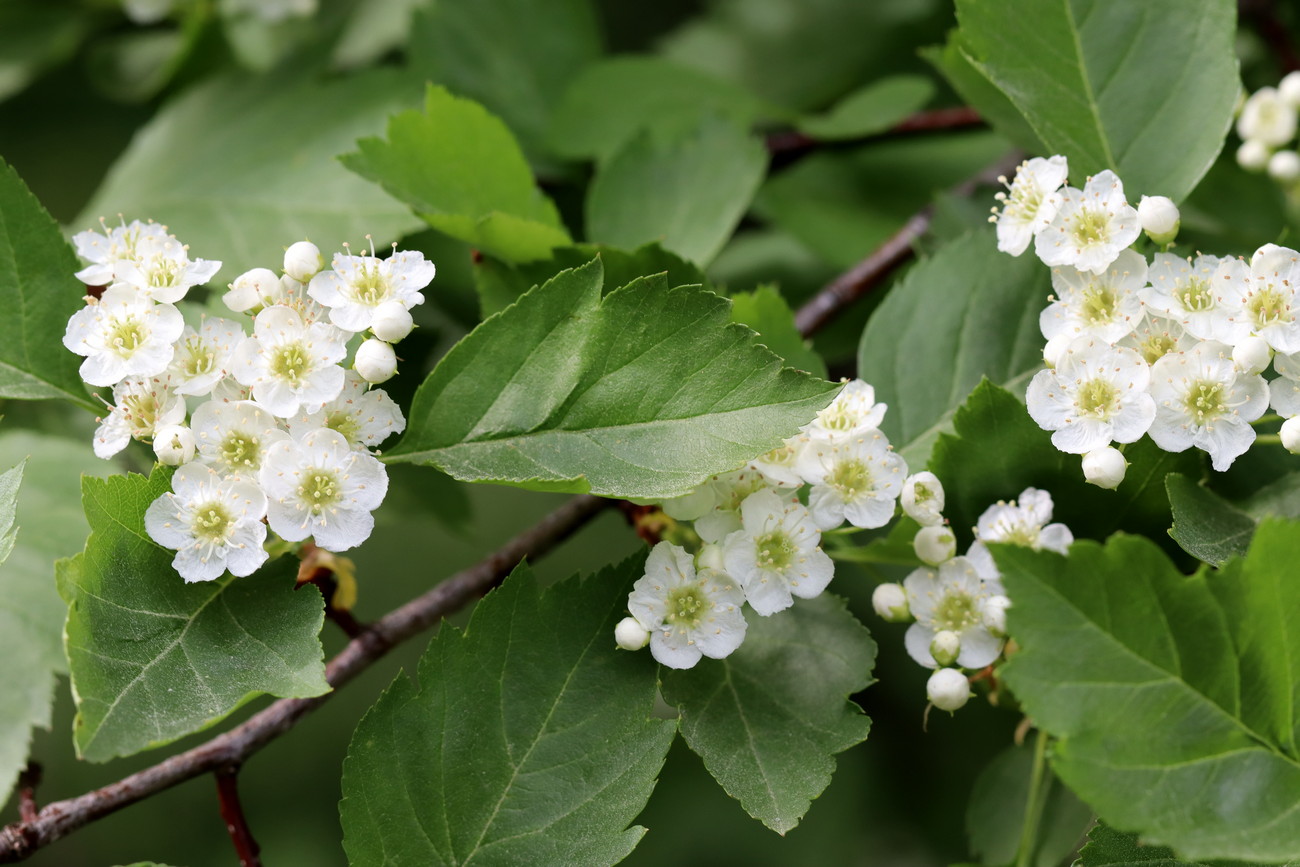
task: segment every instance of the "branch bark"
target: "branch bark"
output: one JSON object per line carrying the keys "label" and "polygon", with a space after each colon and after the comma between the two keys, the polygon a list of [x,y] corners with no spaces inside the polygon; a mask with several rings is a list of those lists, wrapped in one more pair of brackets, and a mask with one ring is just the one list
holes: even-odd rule
{"label": "branch bark", "polygon": [[214,773],[219,799],[219,810],[240,861],[241,867],[262,867],[259,847],[252,834],[243,811],[238,792],[238,765],[229,765],[217,769]]}

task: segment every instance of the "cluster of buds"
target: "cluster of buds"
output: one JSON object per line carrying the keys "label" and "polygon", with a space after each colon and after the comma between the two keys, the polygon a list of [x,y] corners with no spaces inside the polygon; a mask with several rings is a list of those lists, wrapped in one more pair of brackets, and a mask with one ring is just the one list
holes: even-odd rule
{"label": "cluster of buds", "polygon": [[1248,171],[1267,171],[1270,176],[1280,183],[1293,188],[1300,179],[1300,156],[1295,147],[1297,128],[1297,111],[1300,107],[1300,72],[1292,72],[1285,76],[1276,87],[1263,87],[1252,94],[1241,103],[1235,128],[1242,142],[1236,153],[1237,162]]}

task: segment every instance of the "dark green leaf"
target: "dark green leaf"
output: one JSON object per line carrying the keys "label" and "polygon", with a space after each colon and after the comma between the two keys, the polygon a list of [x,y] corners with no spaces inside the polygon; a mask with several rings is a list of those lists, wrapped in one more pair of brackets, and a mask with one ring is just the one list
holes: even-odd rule
{"label": "dark green leaf", "polygon": [[601,298],[602,272],[599,259],[562,273],[478,327],[445,356],[415,395],[406,436],[387,454],[389,460],[431,463],[461,480],[498,482],[536,489],[595,493],[607,496],[653,499],[683,494],[711,474],[731,469],[775,446],[827,403],[838,387],[788,368],[757,342],[749,329],[729,323],[729,302],[697,287],[669,288],[662,274],[638,280]]}
{"label": "dark green leaf", "polygon": [[83,503],[92,531],[83,554],[58,564],[59,590],[70,607],[64,636],[78,709],[73,738],[80,757],[97,762],[162,745],[211,725],[261,693],[297,698],[328,692],[318,634],[324,617],[321,599],[313,589],[295,593],[296,561],[283,557],[244,579],[225,576],[213,582],[186,584],[170,565],[175,552],[157,546],[145,532],[143,515],[152,501],[170,489],[171,472],[161,467],[147,479],[137,475],[82,480]]}
{"label": "dark green leaf", "polygon": [[87,29],[88,20],[73,7],[34,0],[9,0],[0,7],[0,101],[22,90],[45,69],[63,61],[76,50]]}
{"label": "dark green leaf", "polygon": [[584,580],[570,579],[542,593],[527,566],[522,566],[477,606],[465,632],[446,625],[420,660],[418,688],[401,675],[364,717],[354,734],[344,768],[341,812],[345,848],[352,867],[386,864],[436,865],[613,864],[627,856],[646,829],[629,825],[647,801],[676,728],[674,721],[649,720],[655,697],[655,667],[648,655],[615,650],[613,627],[625,613],[628,588],[643,569],[640,556]]}
{"label": "dark green leaf", "polygon": [[877,648],[868,631],[847,610],[844,601],[827,593],[813,600],[798,600],[793,608],[773,617],[750,616],[744,644],[724,660],[705,660],[691,670],[663,671],[663,697],[681,711],[681,733],[717,781],[753,816],[782,835],[796,826],[830,781],[835,765],[834,755],[866,739],[871,721],[846,697],[869,686]]}
{"label": "dark green leaf", "polygon": [[802,118],[796,124],[799,130],[812,137],[823,140],[853,139],[884,131],[925,106],[933,96],[935,87],[927,77],[913,75],[900,75],[879,80],[859,89],[843,99],[825,114]]}
{"label": "dark green leaf", "polygon": [[1185,475],[1171,473],[1166,480],[1167,492],[1172,511],[1173,526],[1168,533],[1185,551],[1203,561],[1220,567],[1231,558],[1245,555],[1256,528],[1256,521],[1248,514],[1240,510],[1207,488],[1194,482]]}
{"label": "dark green leaf", "polygon": [[1247,499],[1236,504],[1242,510],[1257,519],[1270,516],[1275,517],[1300,518],[1300,472],[1289,472],[1277,478],[1257,491]]}
{"label": "dark green leaf", "polygon": [[746,325],[758,332],[762,343],[783,359],[787,366],[806,371],[822,379],[827,376],[826,365],[795,327],[793,313],[774,286],[763,286],[752,292],[735,293],[731,296],[733,321]]}
{"label": "dark green leaf", "polygon": [[[1097,823],[1088,834],[1088,842],[1081,851],[1076,867],[1162,867],[1211,867],[1203,862],[1193,862],[1179,859],[1169,847],[1145,844],[1136,835],[1118,831],[1102,823]],[[1214,861],[1213,867],[1251,867],[1243,862],[1228,861]],[[1297,862],[1288,862],[1288,867],[1293,867]]]}

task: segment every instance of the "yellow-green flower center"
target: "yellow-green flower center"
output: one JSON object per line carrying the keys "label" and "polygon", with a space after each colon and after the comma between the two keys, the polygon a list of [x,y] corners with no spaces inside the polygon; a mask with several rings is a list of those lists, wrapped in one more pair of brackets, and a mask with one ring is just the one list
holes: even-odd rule
{"label": "yellow-green flower center", "polygon": [[1189,414],[1196,419],[1197,424],[1203,426],[1218,419],[1228,411],[1228,407],[1224,404],[1224,389],[1222,383],[1211,381],[1196,381],[1188,391],[1185,405]]}
{"label": "yellow-green flower center", "polygon": [[261,458],[261,447],[258,439],[241,432],[232,432],[227,435],[218,448],[218,453],[221,459],[228,469],[234,472],[245,472],[259,469]]}
{"label": "yellow-green flower center", "polygon": [[133,436],[142,437],[151,435],[156,426],[158,414],[161,408],[155,394],[151,392],[143,393],[129,393],[122,398],[121,409],[130,423]]}
{"label": "yellow-green flower center", "polygon": [[124,317],[113,319],[111,325],[109,333],[109,344],[118,355],[124,358],[129,358],[147,341],[150,331],[136,314],[130,314]]}
{"label": "yellow-green flower center", "polygon": [[1252,294],[1246,305],[1256,326],[1261,327],[1278,322],[1290,322],[1291,318],[1286,294],[1278,291],[1271,285]]}
{"label": "yellow-green flower center", "polygon": [[150,286],[156,288],[173,286],[181,269],[180,263],[165,257],[156,257],[151,264],[148,281]]}
{"label": "yellow-green flower center", "polygon": [[212,373],[215,368],[215,354],[198,336],[190,336],[181,347],[181,369],[187,377],[196,377]]}
{"label": "yellow-green flower center", "polygon": [[373,268],[364,265],[360,270],[360,274],[354,282],[346,284],[348,294],[354,301],[367,306],[375,306],[389,298],[392,293],[387,279],[379,270],[377,266]]}
{"label": "yellow-green flower center", "polygon": [[756,540],[757,556],[757,564],[759,568],[777,571],[783,571],[793,565],[798,550],[793,541],[784,531],[778,530],[758,536]]}
{"label": "yellow-green flower center", "polygon": [[673,626],[681,628],[698,629],[704,616],[712,609],[713,605],[698,586],[685,586],[676,588],[670,591],[667,598],[667,611],[665,615],[665,621]]}
{"label": "yellow-green flower center", "polygon": [[1140,341],[1138,348],[1141,355],[1148,364],[1153,364],[1158,360],[1173,351],[1177,343],[1176,339],[1167,333],[1149,335]]}
{"label": "yellow-green flower center", "polygon": [[1115,319],[1118,303],[1118,294],[1110,287],[1092,282],[1083,293],[1081,312],[1084,319],[1093,325],[1110,323]]}
{"label": "yellow-green flower center", "polygon": [[1191,278],[1183,288],[1181,292],[1177,297],[1184,309],[1190,312],[1200,312],[1213,309],[1215,305],[1215,300],[1208,281],[1197,278]]}
{"label": "yellow-green flower center", "polygon": [[980,617],[976,600],[964,591],[949,589],[943,596],[933,610],[932,625],[937,631],[948,630],[959,633],[966,629],[979,623]]}
{"label": "yellow-green flower center", "polygon": [[1076,404],[1080,414],[1102,420],[1106,420],[1114,413],[1118,411],[1119,390],[1109,381],[1099,378],[1094,378],[1085,383],[1079,390]]}
{"label": "yellow-green flower center", "polygon": [[297,387],[310,370],[311,358],[309,353],[301,343],[286,343],[271,350],[268,368],[273,376],[286,381],[293,386]]}
{"label": "yellow-green flower center", "polygon": [[338,503],[343,497],[337,474],[332,470],[321,468],[313,468],[305,473],[297,491],[299,500],[314,515],[320,515]]}
{"label": "yellow-green flower center", "polygon": [[1072,226],[1072,236],[1077,246],[1081,248],[1105,242],[1108,235],[1107,231],[1109,220],[1108,216],[1104,211],[1088,207],[1081,207],[1076,213]]}
{"label": "yellow-green flower center", "polygon": [[337,432],[350,442],[357,443],[360,430],[360,425],[355,415],[349,412],[341,410],[336,410],[327,415],[325,426]]}
{"label": "yellow-green flower center", "polygon": [[208,543],[224,542],[228,537],[235,523],[226,505],[219,501],[212,501],[196,507],[191,525],[191,530],[195,537],[201,541]]}
{"label": "yellow-green flower center", "polygon": [[826,478],[826,482],[838,492],[847,501],[855,500],[863,494],[871,490],[873,479],[869,467],[862,461],[854,459],[839,461]]}

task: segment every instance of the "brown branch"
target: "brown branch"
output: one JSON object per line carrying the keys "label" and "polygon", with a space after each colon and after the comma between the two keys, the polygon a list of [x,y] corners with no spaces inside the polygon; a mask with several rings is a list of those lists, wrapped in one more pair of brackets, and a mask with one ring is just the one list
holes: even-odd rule
{"label": "brown branch", "polygon": [[36,802],[35,791],[40,784],[42,776],[42,766],[35,762],[29,762],[25,769],[20,773],[17,782],[19,801],[19,810],[20,820],[24,822],[32,821],[38,814],[39,810]]}
{"label": "brown branch", "polygon": [[[21,820],[0,830],[0,864],[24,860],[39,849],[100,818],[194,777],[240,763],[298,723],[302,718],[327,700],[334,692],[310,699],[280,699],[238,726],[194,748],[99,789],[45,806],[31,821]],[[352,680],[395,646],[411,638],[490,590],[523,558],[540,558],[586,523],[611,502],[585,494],[572,499],[477,564],[450,577],[422,595],[385,615],[352,640],[326,667],[326,679],[335,690]]]}
{"label": "brown branch", "polygon": [[227,765],[214,771],[219,799],[219,810],[240,861],[240,867],[263,867],[259,856],[260,848],[253,837],[242,808],[237,787],[238,765]]}

